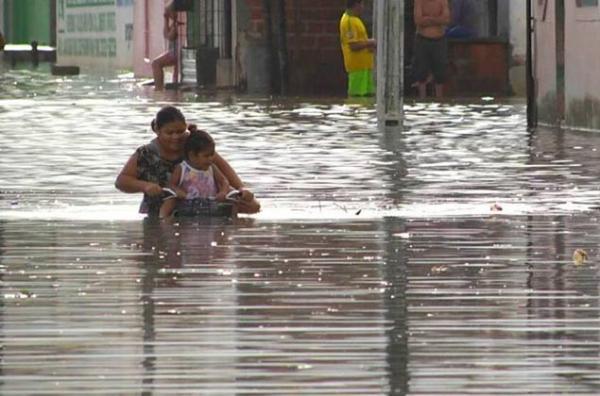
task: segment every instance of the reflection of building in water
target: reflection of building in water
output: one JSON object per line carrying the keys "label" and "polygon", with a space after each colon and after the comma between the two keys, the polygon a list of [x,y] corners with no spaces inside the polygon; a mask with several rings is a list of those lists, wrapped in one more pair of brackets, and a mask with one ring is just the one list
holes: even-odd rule
{"label": "reflection of building in water", "polygon": [[228,394],[237,394],[237,377],[241,374],[236,370],[238,357],[237,324],[237,284],[234,280],[238,274],[229,258],[231,247],[226,239],[227,231],[226,220],[196,219],[183,219],[174,225],[164,224],[146,224],[144,236],[144,250],[150,254],[143,256],[144,277],[142,282],[144,331],[144,391],[176,389],[181,382],[186,389],[209,393],[216,389]]}
{"label": "reflection of building in water", "polygon": [[[317,393],[328,393],[330,384],[343,383],[345,388],[361,394],[389,393],[390,388],[398,389],[397,382],[406,376],[391,377],[399,372],[397,364],[405,358],[392,355],[399,350],[389,344],[403,329],[394,327],[403,317],[395,317],[404,303],[402,293],[397,294],[389,307],[386,302],[390,290],[402,290],[402,286],[395,283],[400,277],[386,278],[397,270],[386,267],[397,265],[400,252],[386,250],[387,230],[381,230],[378,223],[339,222],[341,223],[283,224],[246,230],[237,234],[236,262],[240,271],[239,290],[240,319],[238,323],[239,341],[246,351],[240,362],[245,369],[245,375],[266,380],[265,363],[278,375],[271,390],[280,389],[307,387]],[[399,343],[405,342],[405,338],[399,337]]]}
{"label": "reflection of building in water", "polygon": [[[42,394],[51,390],[57,394],[79,392],[86,394],[101,389],[109,393],[127,393],[138,386],[139,370],[140,321],[136,311],[139,306],[139,287],[135,280],[140,278],[139,268],[133,267],[128,257],[129,249],[118,245],[114,238],[115,229],[109,224],[21,220],[0,223],[0,258],[2,266],[2,300],[0,316],[2,340],[2,377],[0,394]],[[125,233],[132,237],[140,232],[135,223],[119,224],[117,233]]]}

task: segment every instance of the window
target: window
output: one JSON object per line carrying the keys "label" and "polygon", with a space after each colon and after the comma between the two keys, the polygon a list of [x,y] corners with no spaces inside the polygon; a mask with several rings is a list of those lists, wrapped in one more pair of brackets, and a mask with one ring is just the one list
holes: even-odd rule
{"label": "window", "polygon": [[598,0],[576,0],[576,3],[577,7],[597,7],[598,5]]}
{"label": "window", "polygon": [[232,21],[232,11],[231,0],[195,0],[193,12],[188,12],[188,43],[195,48],[213,48],[218,49],[219,54],[219,58],[232,58],[232,39],[231,35]]}

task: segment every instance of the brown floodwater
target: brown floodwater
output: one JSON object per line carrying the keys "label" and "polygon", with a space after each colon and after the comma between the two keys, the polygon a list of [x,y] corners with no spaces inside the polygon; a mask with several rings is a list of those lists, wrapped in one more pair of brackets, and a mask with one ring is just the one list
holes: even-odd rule
{"label": "brown floodwater", "polygon": [[[599,134],[542,129],[527,132],[524,103],[487,98],[433,103],[407,102],[404,132],[378,131],[373,104],[334,98],[265,98],[234,95],[224,92],[202,95],[191,92],[156,94],[129,76],[59,78],[27,68],[0,73],[0,394],[173,394],[250,395],[597,394],[600,384],[599,245]],[[164,104],[176,104],[189,120],[214,135],[218,150],[235,168],[262,202],[262,213],[237,219],[199,218],[170,223],[153,222],[136,214],[140,196],[120,193],[113,186],[114,178],[133,150],[153,137],[148,124],[157,110]]]}

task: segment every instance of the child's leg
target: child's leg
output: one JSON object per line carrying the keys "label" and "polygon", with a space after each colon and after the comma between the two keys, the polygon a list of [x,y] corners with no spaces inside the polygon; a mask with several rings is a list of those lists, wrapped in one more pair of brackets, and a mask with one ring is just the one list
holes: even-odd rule
{"label": "child's leg", "polygon": [[159,218],[163,219],[168,217],[172,214],[174,209],[175,209],[176,203],[176,198],[165,200],[161,206],[159,213]]}

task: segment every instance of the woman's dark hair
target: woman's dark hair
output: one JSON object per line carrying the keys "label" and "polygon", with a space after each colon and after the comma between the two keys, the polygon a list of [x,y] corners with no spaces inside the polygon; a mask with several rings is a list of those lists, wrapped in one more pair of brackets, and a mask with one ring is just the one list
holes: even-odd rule
{"label": "woman's dark hair", "polygon": [[363,0],[347,0],[347,9],[349,9],[353,8],[356,4],[361,3],[362,3]]}
{"label": "woman's dark hair", "polygon": [[186,122],[185,118],[179,109],[175,107],[171,106],[165,106],[159,110],[154,119],[152,120],[151,125],[152,130],[156,132],[165,125],[171,122],[176,121]]}
{"label": "woman's dark hair", "polygon": [[215,147],[215,143],[212,137],[206,132],[202,130],[195,130],[190,133],[185,143],[184,148],[185,157],[189,160],[189,154],[201,152],[209,150],[214,151]]}

